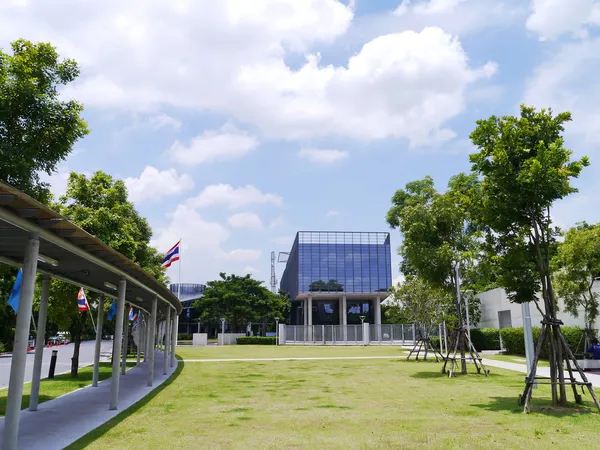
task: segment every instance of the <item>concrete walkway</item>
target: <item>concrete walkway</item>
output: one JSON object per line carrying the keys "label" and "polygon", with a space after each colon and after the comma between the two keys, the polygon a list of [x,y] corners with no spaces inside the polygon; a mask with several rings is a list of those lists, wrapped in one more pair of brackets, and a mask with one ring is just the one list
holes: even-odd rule
{"label": "concrete walkway", "polygon": [[[99,383],[97,388],[88,386],[55,399],[40,404],[37,413],[26,410],[21,411],[18,443],[19,449],[28,450],[57,450],[62,449],[96,428],[100,426],[140,400],[165,381],[177,368],[177,364],[172,368],[168,367],[168,375],[163,376],[163,352],[157,350],[155,354],[155,377],[153,387],[147,387],[147,364],[143,363],[128,370],[126,375],[120,377],[119,402],[118,410],[114,411],[109,410],[111,379],[109,378]],[[4,429],[4,418],[0,418],[0,442]]]}

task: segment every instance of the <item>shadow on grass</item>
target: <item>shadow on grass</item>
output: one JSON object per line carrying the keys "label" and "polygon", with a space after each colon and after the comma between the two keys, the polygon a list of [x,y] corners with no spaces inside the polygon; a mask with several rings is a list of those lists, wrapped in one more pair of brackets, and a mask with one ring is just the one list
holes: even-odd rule
{"label": "shadow on grass", "polygon": [[77,440],[65,448],[65,450],[72,450],[84,448],[103,436],[106,433],[125,419],[134,414],[151,401],[166,388],[172,384],[175,379],[181,374],[185,365],[184,361],[177,355],[178,363],[177,368],[170,377],[159,386],[152,390],[150,393],[128,408],[124,410],[108,421]]}
{"label": "shadow on grass", "polygon": [[[573,402],[569,402],[567,407],[562,407],[552,406],[551,400],[546,398],[540,399],[533,397],[532,400],[531,413],[538,413],[556,417],[575,416],[587,414],[595,414],[597,413],[594,407],[586,405],[578,405]],[[518,405],[518,395],[508,397],[491,397],[487,403],[481,404],[475,404],[471,406],[494,412],[504,411],[519,414],[523,414],[523,406]]]}
{"label": "shadow on grass", "polygon": [[483,373],[479,374],[474,370],[465,374],[461,374],[459,370],[458,372],[455,371],[452,377],[448,377],[448,374],[442,374],[441,369],[436,371],[421,372],[417,372],[409,376],[417,379],[479,379],[485,380],[486,379],[493,379],[502,376],[492,372],[486,377]]}

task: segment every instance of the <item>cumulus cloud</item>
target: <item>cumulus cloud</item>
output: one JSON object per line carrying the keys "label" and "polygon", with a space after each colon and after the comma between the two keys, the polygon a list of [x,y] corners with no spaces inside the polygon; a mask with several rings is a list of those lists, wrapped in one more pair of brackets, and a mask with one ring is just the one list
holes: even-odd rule
{"label": "cumulus cloud", "polygon": [[261,220],[259,216],[253,213],[249,212],[244,212],[230,216],[227,221],[231,227],[236,228],[242,228],[261,229],[263,225]]}
{"label": "cumulus cloud", "polygon": [[125,178],[124,181],[128,189],[129,195],[129,199],[134,202],[151,201],[155,201],[165,197],[184,193],[194,188],[195,184],[191,176],[185,174],[179,175],[175,169],[169,169],[161,171],[151,166],[146,166],[141,175],[137,178],[133,177]]}
{"label": "cumulus cloud", "polygon": [[569,34],[576,37],[583,37],[587,35],[588,28],[591,26],[596,26],[600,24],[600,3],[596,0],[532,0],[532,8],[531,13],[526,22],[527,29],[537,34],[540,40],[552,40],[566,34]]}
{"label": "cumulus cloud", "polygon": [[330,164],[344,160],[348,157],[348,153],[344,151],[332,149],[306,148],[302,148],[298,153],[299,157],[307,159],[313,163]]}
{"label": "cumulus cloud", "polygon": [[[109,0],[100,3],[29,2],[20,7],[4,2],[0,6],[0,45],[23,34],[32,40],[53,42],[62,54],[77,59],[82,67],[82,78],[64,91],[65,97],[76,97],[89,108],[108,108],[112,110],[158,112],[163,108],[184,108],[232,115],[241,121],[255,125],[268,137],[292,139],[330,135],[340,135],[363,139],[394,137],[407,138],[413,146],[448,139],[455,134],[444,124],[464,111],[464,92],[471,83],[494,74],[494,64],[472,68],[458,39],[436,27],[427,27],[416,32],[396,27],[388,34],[371,39],[350,59],[338,65],[322,65],[314,45],[328,45],[347,33],[353,19],[352,7],[335,0],[237,0],[209,1],[169,0],[120,2]],[[300,52],[307,55],[306,62],[299,67],[287,65],[289,55]],[[176,148],[184,154],[195,155],[191,144]]]}
{"label": "cumulus cloud", "polygon": [[426,15],[435,14],[444,14],[452,12],[460,4],[465,2],[467,0],[430,0],[414,2],[410,0],[403,0],[393,13],[396,15],[401,15],[405,14],[410,10],[416,14],[422,14]]}
{"label": "cumulus cloud", "polygon": [[220,129],[207,131],[196,137],[187,145],[177,141],[172,145],[169,151],[174,160],[182,164],[193,166],[205,163],[237,159],[242,157],[258,146],[258,140],[246,132],[236,129],[233,125],[226,124]]}
{"label": "cumulus cloud", "polygon": [[329,217],[339,215],[340,212],[336,210],[329,210],[328,212],[327,210],[326,216]]}
{"label": "cumulus cloud", "polygon": [[236,188],[228,184],[218,184],[205,187],[197,196],[188,200],[188,204],[193,207],[201,208],[219,205],[223,205],[233,209],[244,207],[254,204],[271,204],[277,206],[281,206],[283,202],[283,198],[279,195],[271,193],[262,193],[259,189],[252,185]]}
{"label": "cumulus cloud", "polygon": [[239,262],[244,262],[255,261],[261,258],[262,252],[261,250],[251,249],[236,249],[229,252],[222,253],[219,257],[228,261]]}

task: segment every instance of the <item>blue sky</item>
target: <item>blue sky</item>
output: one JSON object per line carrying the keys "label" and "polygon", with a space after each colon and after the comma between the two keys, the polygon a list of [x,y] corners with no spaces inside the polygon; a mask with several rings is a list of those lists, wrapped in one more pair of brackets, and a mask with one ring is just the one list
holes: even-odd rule
{"label": "blue sky", "polygon": [[[5,49],[17,38],[52,42],[63,56],[77,59],[82,70],[78,81],[64,90],[62,95],[82,101],[91,132],[49,179],[56,194],[64,192],[69,171],[89,173],[100,169],[125,180],[138,210],[149,219],[154,231],[153,244],[164,252],[181,237],[183,241],[182,282],[203,282],[216,278],[219,272],[250,273],[269,283],[271,251],[288,251],[297,230],[388,231],[385,217],[394,191],[408,182],[430,174],[442,190],[450,176],[469,169],[468,154],[473,150],[467,138],[477,119],[496,114],[516,114],[520,103],[571,111],[574,119],[565,136],[577,155],[588,154],[593,164],[576,183],[581,192],[558,204],[553,213],[557,224],[566,227],[580,220],[600,221],[597,193],[600,166],[596,163],[600,90],[595,80],[600,58],[600,2],[592,0],[394,0],[221,0],[119,1],[5,0],[0,6],[0,46]],[[399,257],[393,252],[393,275],[397,279]],[[391,230],[394,249],[400,244],[399,232]],[[178,281],[177,266],[169,273],[173,282]],[[278,279],[284,266],[277,265]]]}

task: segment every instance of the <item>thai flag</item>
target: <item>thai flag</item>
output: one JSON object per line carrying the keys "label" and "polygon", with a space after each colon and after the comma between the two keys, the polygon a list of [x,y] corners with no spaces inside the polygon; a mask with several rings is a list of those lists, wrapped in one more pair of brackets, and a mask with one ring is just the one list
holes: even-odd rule
{"label": "thai flag", "polygon": [[78,305],[78,309],[80,312],[89,311],[90,309],[87,299],[84,292],[83,288],[80,288],[77,298]]}
{"label": "thai flag", "polygon": [[168,251],[166,252],[165,257],[162,264],[165,268],[169,268],[173,262],[178,261],[180,258],[180,241],[179,241]]}
{"label": "thai flag", "polygon": [[128,317],[130,321],[136,321],[138,317],[138,314],[134,311],[132,307],[130,307],[129,312],[129,313]]}

